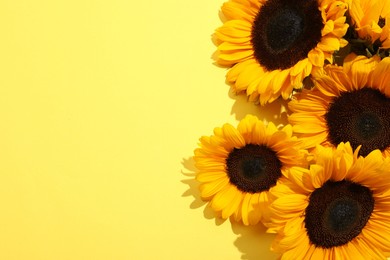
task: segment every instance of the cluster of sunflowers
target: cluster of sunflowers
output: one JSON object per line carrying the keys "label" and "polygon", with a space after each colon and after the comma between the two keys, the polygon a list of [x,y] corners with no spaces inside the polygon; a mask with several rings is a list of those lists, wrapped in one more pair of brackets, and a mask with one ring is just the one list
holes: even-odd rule
{"label": "cluster of sunflowers", "polygon": [[277,233],[270,249],[280,254],[281,259],[385,259],[390,256],[390,57],[390,0],[229,0],[222,5],[223,25],[215,31],[217,50],[217,63],[229,68],[226,78],[235,92],[246,94],[249,102],[255,102],[262,106],[280,99],[288,100],[288,125],[276,126],[272,122],[266,123],[249,114],[235,127],[229,124],[214,128],[214,135],[201,137],[199,147],[193,152],[201,196],[220,217],[248,225],[254,225],[260,222],[267,226],[267,232]]}

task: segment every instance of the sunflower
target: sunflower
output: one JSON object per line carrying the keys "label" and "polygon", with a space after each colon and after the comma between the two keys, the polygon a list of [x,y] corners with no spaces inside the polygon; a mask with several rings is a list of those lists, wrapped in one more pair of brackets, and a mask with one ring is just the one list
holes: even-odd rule
{"label": "sunflower", "polygon": [[228,123],[219,128],[214,128],[214,136],[204,136],[200,138],[200,147],[194,151],[195,166],[199,169],[196,178],[200,183],[200,193],[203,200],[209,201],[209,205],[225,219],[233,215],[236,221],[242,221],[245,225],[254,224],[267,218],[269,201],[268,193],[276,184],[284,181],[285,170],[294,165],[304,162],[304,153],[298,150],[299,144],[296,137],[292,137],[292,129],[289,124],[280,130],[271,122],[266,126],[254,116],[249,115],[239,122],[237,129]]}
{"label": "sunflower", "polygon": [[305,148],[314,148],[318,143],[327,146],[336,146],[341,142],[350,142],[354,149],[361,145],[360,154],[364,156],[376,149],[382,150],[384,156],[390,156],[390,87],[390,58],[381,59],[377,56],[369,58],[352,54],[346,57],[343,67],[329,65],[324,69],[327,73],[315,79],[314,90],[305,90],[295,95],[288,105],[292,113],[288,119],[293,126],[293,131],[303,140]]}
{"label": "sunflower", "polygon": [[272,226],[269,231],[278,231],[271,249],[282,254],[281,259],[349,259],[357,260],[372,259],[386,259],[390,250],[390,158],[383,159],[379,150],[374,150],[365,157],[359,156],[356,150],[354,153],[349,143],[341,143],[336,149],[319,147],[317,151],[316,162],[308,168],[294,167],[288,172],[289,182],[279,185],[271,192],[276,198],[271,205]]}
{"label": "sunflower", "polygon": [[275,100],[280,96],[287,100],[294,88],[301,88],[304,78],[322,69],[325,60],[333,63],[333,52],[346,45],[347,41],[341,38],[346,34],[348,26],[344,15],[347,9],[347,5],[344,0],[231,0],[223,4],[221,9],[226,21],[215,33],[216,42],[218,46],[217,55],[217,63],[223,66],[231,67],[226,76],[236,93],[245,91],[250,101],[259,102],[263,105]]}
{"label": "sunflower", "polygon": [[373,51],[378,51],[378,48],[382,48],[386,49],[390,48],[390,40],[389,36],[390,32],[390,0],[352,0],[350,4],[349,13],[354,29],[357,33],[359,38],[367,41],[366,46]]}

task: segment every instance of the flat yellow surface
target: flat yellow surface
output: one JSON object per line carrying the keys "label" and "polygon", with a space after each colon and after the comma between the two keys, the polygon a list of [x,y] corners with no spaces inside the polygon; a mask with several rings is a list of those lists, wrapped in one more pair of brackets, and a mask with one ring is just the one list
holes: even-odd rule
{"label": "flat yellow surface", "polygon": [[[142,259],[199,259],[206,260],[225,259],[275,259],[274,255],[268,252],[272,236],[265,234],[262,226],[248,227],[214,218],[213,212],[199,198],[196,182],[191,179],[194,169],[191,157],[200,136],[212,134],[213,128],[228,122],[235,124],[249,112],[266,117],[264,110],[229,92],[229,86],[224,82],[226,70],[213,65],[212,55],[215,49],[211,39],[214,29],[222,24],[217,14],[223,1],[198,0],[194,1],[173,0],[159,1],[111,0],[0,0],[0,259],[15,260]],[[279,109],[276,104],[269,109]]]}

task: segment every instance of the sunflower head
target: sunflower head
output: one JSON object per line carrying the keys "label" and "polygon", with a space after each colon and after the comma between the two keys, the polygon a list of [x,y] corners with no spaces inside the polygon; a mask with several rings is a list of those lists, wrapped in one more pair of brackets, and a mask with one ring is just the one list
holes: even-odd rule
{"label": "sunflower head", "polygon": [[390,249],[388,238],[390,230],[390,219],[388,215],[390,208],[390,158],[383,159],[380,150],[373,151],[365,157],[358,156],[358,151],[353,151],[349,143],[342,143],[336,148],[318,146],[316,160],[309,168],[293,167],[289,172],[289,181],[276,187],[271,193],[276,197],[271,206],[272,223],[270,230],[279,232],[272,248],[275,251],[282,253],[282,259],[385,259]]}
{"label": "sunflower head", "polygon": [[233,215],[236,221],[241,221],[245,224],[255,224],[267,218],[269,201],[268,193],[278,183],[283,182],[286,169],[296,164],[305,163],[304,159],[305,153],[299,150],[299,142],[292,134],[291,126],[286,126],[280,130],[271,123],[266,126],[254,116],[247,115],[239,124],[237,128],[227,124],[220,128],[215,128],[214,135],[200,137],[200,147],[196,149],[194,158],[198,172],[196,178],[200,183],[200,191],[202,199],[209,201],[209,205],[225,219]]}
{"label": "sunflower head", "polygon": [[346,41],[342,39],[348,28],[344,14],[347,9],[347,5],[344,1],[320,0],[248,0],[244,1],[238,0],[230,0],[222,6],[222,12],[227,21],[215,32],[218,47],[217,56],[217,62],[221,65],[232,67],[227,74],[227,78],[236,92],[246,92],[250,100],[263,104],[274,101],[280,96],[287,100],[294,88],[298,89],[302,87],[303,79],[312,74],[320,72],[326,60],[333,63],[333,52],[346,45]]}
{"label": "sunflower head", "polygon": [[315,89],[308,91],[303,91],[295,96],[293,100],[289,103],[289,107],[293,113],[289,116],[289,121],[293,126],[294,131],[304,142],[306,148],[313,148],[318,144],[329,146],[336,146],[341,142],[350,142],[354,150],[361,144],[360,155],[366,155],[377,148],[387,155],[390,151],[390,91],[388,87],[390,80],[390,58],[381,59],[377,56],[369,58],[352,54],[345,59],[343,67],[329,66],[325,67],[326,74],[315,79]]}

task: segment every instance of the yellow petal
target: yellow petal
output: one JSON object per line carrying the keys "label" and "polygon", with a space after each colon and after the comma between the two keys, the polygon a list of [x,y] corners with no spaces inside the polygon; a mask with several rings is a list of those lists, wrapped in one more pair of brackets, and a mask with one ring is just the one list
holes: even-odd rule
{"label": "yellow petal", "polygon": [[310,51],[308,55],[309,61],[315,66],[319,67],[323,67],[324,66],[324,62],[325,58],[324,54],[321,50],[317,49],[314,49]]}
{"label": "yellow petal", "polygon": [[224,218],[226,219],[232,215],[235,211],[240,210],[239,207],[242,201],[243,197],[243,193],[237,189],[236,188],[232,188],[230,189],[230,193],[228,196],[230,195],[231,200],[229,204],[222,210],[222,218]]}
{"label": "yellow petal", "polygon": [[324,178],[324,170],[322,166],[314,164],[310,166],[311,179],[313,184],[314,189],[315,188],[319,188],[322,187],[324,183],[329,179],[327,179]]}
{"label": "yellow petal", "polygon": [[[287,70],[278,71],[278,72],[273,78],[270,83],[273,89],[273,94],[275,94],[279,93],[284,90],[286,83],[289,84],[290,84],[290,80],[289,82],[290,77],[289,72],[290,72],[287,68]],[[290,94],[292,93],[287,93]]]}
{"label": "yellow petal", "polygon": [[276,210],[277,210],[281,212],[288,212],[288,214],[297,214],[298,217],[303,211],[304,211],[308,204],[307,201],[307,196],[302,194],[292,194],[290,195],[281,197],[277,199],[272,203],[272,207]]}
{"label": "yellow petal", "polygon": [[340,41],[336,38],[332,37],[328,37],[326,36],[322,38],[320,44],[319,42],[317,46],[323,51],[330,52],[336,51],[334,50],[339,50],[340,46]]}
{"label": "yellow petal", "polygon": [[249,22],[253,20],[253,12],[249,6],[245,4],[241,4],[233,1],[229,1],[227,2],[226,2],[222,5],[221,10],[226,18],[229,20],[245,20],[249,21]]}
{"label": "yellow petal", "polygon": [[257,117],[256,117],[252,115],[247,115],[244,119],[240,121],[237,127],[237,129],[244,138],[245,139],[247,143],[252,143],[252,137],[257,120],[258,121]]}
{"label": "yellow petal", "polygon": [[222,178],[224,179],[219,179],[213,182],[205,183],[200,185],[199,187],[200,193],[202,198],[207,199],[211,197],[226,187],[227,184],[228,186],[229,180],[228,178]]}
{"label": "yellow petal", "polygon": [[227,177],[225,172],[201,172],[196,175],[196,179],[200,182],[210,182],[218,180],[222,178],[226,178]]}
{"label": "yellow petal", "polygon": [[228,42],[237,43],[244,43],[250,41],[251,37],[251,32],[252,24],[249,22],[241,20],[232,20],[225,22],[224,25],[217,29],[215,33],[216,35],[219,40]]}
{"label": "yellow petal", "polygon": [[322,33],[322,37],[323,36],[327,34],[332,32],[334,28],[334,21],[332,20],[328,20],[324,26],[321,33]]}
{"label": "yellow petal", "polygon": [[386,57],[381,61],[377,64],[376,68],[371,72],[368,83],[371,86],[379,89],[383,91],[389,96],[390,92],[388,86],[390,82],[390,58]]}
{"label": "yellow petal", "polygon": [[233,64],[236,63],[243,61],[253,56],[253,50],[249,49],[251,50],[240,50],[229,52],[221,52],[218,57],[218,58],[222,60]]}
{"label": "yellow petal", "polygon": [[229,70],[226,76],[227,80],[232,83],[234,83],[237,79],[240,74],[249,66],[247,65],[253,64],[255,61],[251,59],[236,64]]}
{"label": "yellow petal", "polygon": [[210,205],[215,211],[221,211],[225,209],[234,199],[234,198],[237,193],[237,188],[234,186],[230,184],[225,186],[224,189],[221,190],[217,193],[216,193],[211,202]]}
{"label": "yellow petal", "polygon": [[367,85],[368,78],[371,71],[377,66],[378,60],[374,58],[373,59],[369,59],[365,57],[361,56],[350,55],[345,58],[344,62],[344,66],[346,69],[350,79],[352,80],[352,84],[357,87],[362,87]]}
{"label": "yellow petal", "polygon": [[251,61],[253,62],[248,62],[246,67],[237,76],[237,78],[235,82],[235,88],[239,90],[244,90],[248,88],[251,83],[255,81],[259,78],[263,77],[263,71],[255,60]]}
{"label": "yellow petal", "polygon": [[248,213],[248,221],[250,225],[254,225],[258,223],[260,220],[262,216],[262,212],[260,211],[259,202],[260,193],[253,193],[255,194],[251,194],[250,199],[249,206],[250,204],[249,209],[250,209]]}
{"label": "yellow petal", "polygon": [[252,137],[252,140],[254,144],[264,144],[264,138],[266,134],[266,129],[262,121],[258,121],[255,126],[255,130]]}
{"label": "yellow petal", "polygon": [[238,148],[245,146],[245,141],[244,139],[238,130],[231,125],[229,124],[225,124],[222,129],[225,138],[233,147]]}
{"label": "yellow petal", "polygon": [[249,225],[249,214],[252,209],[250,205],[250,202],[252,194],[248,193],[245,193],[244,196],[242,203],[241,213],[242,215],[242,220],[244,224],[245,225]]}
{"label": "yellow petal", "polygon": [[364,254],[364,252],[361,252],[359,247],[354,245],[356,244],[352,242],[350,242],[343,246],[344,247],[346,248],[346,253],[345,258],[347,256],[351,258],[349,259],[364,260],[367,258],[361,254]]}

